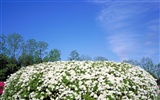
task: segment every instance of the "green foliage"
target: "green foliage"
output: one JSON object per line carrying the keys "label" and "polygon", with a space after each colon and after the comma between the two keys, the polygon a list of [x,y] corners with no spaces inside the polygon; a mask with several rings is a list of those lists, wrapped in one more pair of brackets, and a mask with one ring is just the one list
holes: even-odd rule
{"label": "green foliage", "polygon": [[156,79],[157,78],[155,74],[153,72],[147,71],[150,75],[151,75]]}
{"label": "green foliage", "polygon": [[0,54],[0,81],[4,81],[7,77],[6,75],[7,71],[7,68],[6,67],[8,63],[8,57],[6,55],[2,54]]}
{"label": "green foliage", "polygon": [[154,68],[154,65],[152,59],[148,57],[143,57],[141,60],[140,66],[146,70],[146,71],[153,72],[154,70],[153,66]]}
{"label": "green foliage", "polygon": [[160,93],[157,98],[157,100],[160,100]]}
{"label": "green foliage", "polygon": [[16,72],[21,66],[26,66],[34,64],[41,63],[44,55],[45,53],[46,48],[47,50],[48,44],[46,42],[42,41],[37,42],[35,39],[30,39],[25,42],[24,40],[23,42],[23,38],[20,34],[16,33],[14,33],[7,35],[7,36],[3,34],[0,37],[0,80],[3,81],[7,79],[7,75],[8,76],[12,73]]}
{"label": "green foliage", "polygon": [[126,60],[122,61],[136,66],[139,66],[148,72],[155,78],[157,79],[160,78],[160,64],[154,65],[154,64],[151,58],[147,57],[143,57],[140,61],[134,60],[130,59],[132,60]]}
{"label": "green foliage", "polygon": [[6,71],[7,73],[6,65],[8,64],[8,60],[7,56],[3,55],[5,54],[0,54],[0,81],[4,81],[6,78]]}
{"label": "green foliage", "polygon": [[[47,49],[48,46],[48,43],[45,42],[43,41],[40,41],[37,43],[37,51],[36,51],[36,54],[38,54],[37,58],[38,58],[38,60],[40,59],[40,61],[42,63],[42,60],[45,50]],[[37,60],[37,59],[36,59]],[[37,62],[37,61],[36,61]]]}
{"label": "green foliage", "polygon": [[108,61],[108,59],[104,57],[100,56],[97,57],[96,56],[94,60],[97,61]]}
{"label": "green foliage", "polygon": [[79,61],[80,59],[79,54],[76,50],[74,50],[72,51],[71,52],[69,55],[70,55],[69,60],[72,61],[72,60]]}
{"label": "green foliage", "polygon": [[91,61],[93,59],[88,55],[81,55],[80,58],[81,61]]}
{"label": "green foliage", "polygon": [[160,63],[156,65],[155,66],[155,74],[158,80],[159,78],[160,80]]}
{"label": "green foliage", "polygon": [[32,65],[34,63],[33,60],[34,59],[32,55],[28,55],[24,54],[25,55],[21,55],[18,59],[18,60],[21,65],[21,66],[25,66]]}
{"label": "green foliage", "polygon": [[0,81],[5,81],[7,77],[6,75],[7,69],[0,69]]}
{"label": "green foliage", "polygon": [[7,42],[7,38],[5,34],[1,34],[0,37],[0,54],[2,54],[6,55],[8,53]]}
{"label": "green foliage", "polygon": [[89,92],[87,93],[83,95],[82,94],[82,99],[87,100],[97,100],[95,98],[91,97]]}
{"label": "green foliage", "polygon": [[0,70],[0,81],[5,81],[7,79],[8,75],[9,75],[17,71],[20,67],[20,66],[16,60],[15,62],[15,59],[13,57],[9,58],[6,56],[2,54],[0,54],[0,59],[1,57],[0,62],[0,67],[1,65]]}
{"label": "green foliage", "polygon": [[43,62],[48,62],[49,60],[48,54],[47,57],[46,55],[43,59]]}
{"label": "green foliage", "polygon": [[[32,65],[33,63],[33,61],[34,55],[33,55],[35,50],[36,50],[35,46],[36,47],[36,41],[32,40],[34,39],[30,39],[26,42],[23,42],[21,46],[21,51],[22,53],[21,54],[18,58],[18,60],[22,67],[23,66]],[[35,43],[35,44],[33,43],[34,41]]]}
{"label": "green foliage", "polygon": [[10,51],[10,54],[15,60],[18,52],[19,49],[20,51],[20,47],[23,41],[23,38],[20,34],[14,33],[10,34],[9,34],[7,38],[8,47]]}
{"label": "green foliage", "polygon": [[140,64],[140,62],[139,61],[130,59],[131,60],[124,60],[123,62],[127,63],[137,66],[141,65]]}
{"label": "green foliage", "polygon": [[28,41],[27,39],[25,46],[26,44],[26,51],[28,55],[33,56],[34,56],[34,54],[38,47],[37,45],[37,41],[34,39],[29,39]]}
{"label": "green foliage", "polygon": [[6,55],[2,54],[0,54],[0,69],[6,68],[5,67],[7,63],[8,65],[8,57]]}
{"label": "green foliage", "polygon": [[60,50],[56,49],[52,49],[54,50],[51,50],[47,56],[42,60],[45,62],[51,61],[49,62],[59,61],[61,59],[60,56],[61,55]]}
{"label": "green foliage", "polygon": [[35,58],[34,59],[34,64],[37,64],[42,63],[42,58],[41,57],[37,57]]}

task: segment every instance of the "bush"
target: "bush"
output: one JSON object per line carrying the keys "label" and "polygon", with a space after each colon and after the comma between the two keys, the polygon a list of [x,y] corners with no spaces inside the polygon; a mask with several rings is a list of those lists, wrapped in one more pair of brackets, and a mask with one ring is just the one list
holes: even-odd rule
{"label": "bush", "polygon": [[129,100],[127,99],[136,100],[156,100],[158,93],[158,89],[157,84],[155,80],[149,73],[138,67],[136,67],[126,63],[119,63],[104,61],[103,62],[99,61],[63,61],[61,62],[53,62],[43,63],[26,67],[27,68],[22,68],[18,71],[10,76],[10,77],[6,82],[6,86],[3,94],[1,99],[4,100],[33,100],[31,99],[38,100]]}

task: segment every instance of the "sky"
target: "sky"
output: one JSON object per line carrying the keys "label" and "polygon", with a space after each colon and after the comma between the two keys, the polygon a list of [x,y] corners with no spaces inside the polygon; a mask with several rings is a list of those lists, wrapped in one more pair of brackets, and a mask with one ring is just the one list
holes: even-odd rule
{"label": "sky", "polygon": [[160,0],[1,0],[0,5],[1,16],[0,17],[0,32],[7,35],[15,32],[23,36],[26,42],[29,39],[35,39],[38,41],[46,41],[49,45],[47,51],[57,48],[57,49],[61,50],[61,60],[67,60],[71,51],[76,50],[81,55],[87,55],[93,58],[97,56],[102,56],[106,58],[111,61],[117,61],[117,62],[130,59],[139,60],[143,57],[150,57],[154,63],[160,63],[160,40],[159,42],[160,34]]}

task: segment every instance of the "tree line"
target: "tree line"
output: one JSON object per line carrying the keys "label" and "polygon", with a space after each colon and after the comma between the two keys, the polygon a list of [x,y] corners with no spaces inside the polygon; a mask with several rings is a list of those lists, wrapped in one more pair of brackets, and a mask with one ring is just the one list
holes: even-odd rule
{"label": "tree line", "polygon": [[[22,67],[24,67],[30,65],[36,64],[44,62],[48,62],[48,61],[52,62],[61,60],[61,51],[58,49],[53,49],[48,52],[46,52],[47,49],[49,45],[46,42],[42,41],[37,41],[34,39],[29,39],[26,41],[24,41],[24,37],[17,33],[13,33],[8,35],[2,34],[0,36],[0,81],[5,81],[8,75],[12,74],[13,73]],[[78,52],[75,50],[73,50],[69,55],[68,60],[91,60],[91,57],[86,55],[82,55],[80,56]],[[100,57],[95,57],[94,60],[108,60],[107,58],[99,56]]]}
{"label": "tree line", "polygon": [[[61,52],[60,50],[55,48],[46,53],[46,51],[49,45],[46,42],[42,41],[38,41],[34,39],[29,39],[26,41],[24,41],[24,37],[17,33],[13,33],[8,35],[2,34],[1,33],[0,40],[0,81],[5,81],[7,78],[7,76],[15,72],[21,68],[26,66],[40,63],[45,62],[52,62],[61,60]],[[140,61],[134,60],[126,60],[122,61],[125,62],[129,63],[133,65],[139,66],[146,70],[147,71],[156,78],[159,79],[160,77],[160,63],[158,64],[154,64],[151,58],[145,57],[143,57]],[[92,59],[89,55],[80,55],[76,50],[72,50],[69,55],[68,60],[84,61],[89,60],[107,61],[108,59],[104,57],[100,56],[96,57]]]}
{"label": "tree line", "polygon": [[123,62],[129,63],[133,65],[138,66],[142,68],[146,71],[150,73],[154,78],[159,79],[157,81],[160,86],[160,63],[156,64],[154,64],[151,58],[147,57],[143,57],[143,59],[142,57],[140,61],[131,59],[132,60],[124,60]]}

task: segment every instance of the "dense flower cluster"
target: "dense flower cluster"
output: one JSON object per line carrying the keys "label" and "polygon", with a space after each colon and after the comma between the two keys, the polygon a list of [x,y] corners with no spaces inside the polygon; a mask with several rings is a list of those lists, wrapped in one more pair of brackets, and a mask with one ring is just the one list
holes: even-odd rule
{"label": "dense flower cluster", "polygon": [[43,63],[26,67],[21,69],[17,72],[11,75],[9,79],[6,82],[6,86],[3,94],[1,99],[4,100],[156,100],[158,93],[158,87],[154,78],[148,73],[142,69],[131,65],[126,63],[119,63],[104,61],[103,62],[99,61],[59,61],[57,62],[53,62]]}

